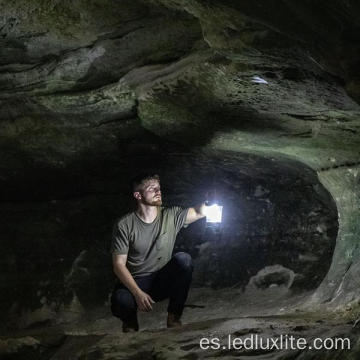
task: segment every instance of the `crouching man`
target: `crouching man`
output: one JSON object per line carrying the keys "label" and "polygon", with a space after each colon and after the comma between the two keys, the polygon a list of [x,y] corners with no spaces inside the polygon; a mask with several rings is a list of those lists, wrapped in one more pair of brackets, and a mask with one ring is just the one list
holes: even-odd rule
{"label": "crouching man", "polygon": [[116,285],[111,298],[111,308],[113,315],[120,318],[123,322],[123,332],[138,331],[137,310],[144,311],[151,311],[153,303],[169,298],[168,306],[167,327],[174,327],[181,326],[181,318],[191,282],[193,268],[191,256],[184,252],[178,252],[172,256],[176,236],[182,227],[200,219],[204,217],[205,204],[190,208],[172,207],[162,207],[162,196],[160,188],[160,180],[158,175],[141,175],[133,181],[133,195],[137,203],[137,209],[133,212],[129,213],[117,220],[114,227],[111,250],[113,262],[113,269],[120,282]]}

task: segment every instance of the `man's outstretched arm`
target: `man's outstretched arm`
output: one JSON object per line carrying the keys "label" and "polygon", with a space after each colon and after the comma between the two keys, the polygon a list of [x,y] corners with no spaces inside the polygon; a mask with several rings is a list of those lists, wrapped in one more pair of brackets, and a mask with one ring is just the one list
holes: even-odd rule
{"label": "man's outstretched arm", "polygon": [[199,205],[194,207],[189,208],[185,222],[186,225],[190,224],[206,216],[205,213],[205,209],[206,207],[205,203],[203,203]]}
{"label": "man's outstretched arm", "polygon": [[127,254],[113,254],[113,270],[116,275],[120,280],[129,290],[134,296],[140,311],[148,311],[152,310],[151,303],[156,303],[148,294],[141,290],[135,281],[133,277],[126,266]]}

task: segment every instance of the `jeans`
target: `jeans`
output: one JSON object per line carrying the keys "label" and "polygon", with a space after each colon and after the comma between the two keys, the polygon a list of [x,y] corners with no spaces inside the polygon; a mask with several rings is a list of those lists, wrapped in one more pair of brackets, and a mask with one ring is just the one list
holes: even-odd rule
{"label": "jeans", "polygon": [[[191,256],[184,252],[177,252],[163,268],[149,275],[135,278],[134,279],[140,289],[150,295],[155,302],[169,298],[168,312],[181,316],[184,308],[185,302],[187,298],[192,277],[193,267]],[[119,317],[123,322],[132,323],[137,320],[137,304],[134,297],[124,284],[120,283],[115,287],[111,297],[111,310],[114,316]]]}

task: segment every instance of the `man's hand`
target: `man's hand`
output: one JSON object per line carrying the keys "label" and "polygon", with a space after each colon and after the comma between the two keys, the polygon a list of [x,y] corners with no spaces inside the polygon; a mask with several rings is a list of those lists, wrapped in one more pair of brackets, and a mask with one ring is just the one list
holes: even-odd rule
{"label": "man's hand", "polygon": [[152,308],[151,304],[156,302],[148,295],[148,294],[141,290],[135,294],[135,299],[137,303],[139,311],[145,311],[147,312],[152,310]]}
{"label": "man's hand", "polygon": [[151,311],[152,309],[151,303],[154,303],[154,300],[147,294],[141,290],[130,273],[126,266],[127,254],[113,254],[113,259],[114,271],[120,280],[129,290],[134,296],[137,304],[140,311]]}

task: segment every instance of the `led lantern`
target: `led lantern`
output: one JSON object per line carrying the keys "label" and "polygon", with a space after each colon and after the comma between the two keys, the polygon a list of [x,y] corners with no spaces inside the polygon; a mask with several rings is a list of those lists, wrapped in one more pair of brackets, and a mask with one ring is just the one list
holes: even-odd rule
{"label": "led lantern", "polygon": [[214,205],[207,206],[205,207],[206,223],[221,223],[222,219],[222,210],[223,206],[219,206],[218,204],[212,204]]}

